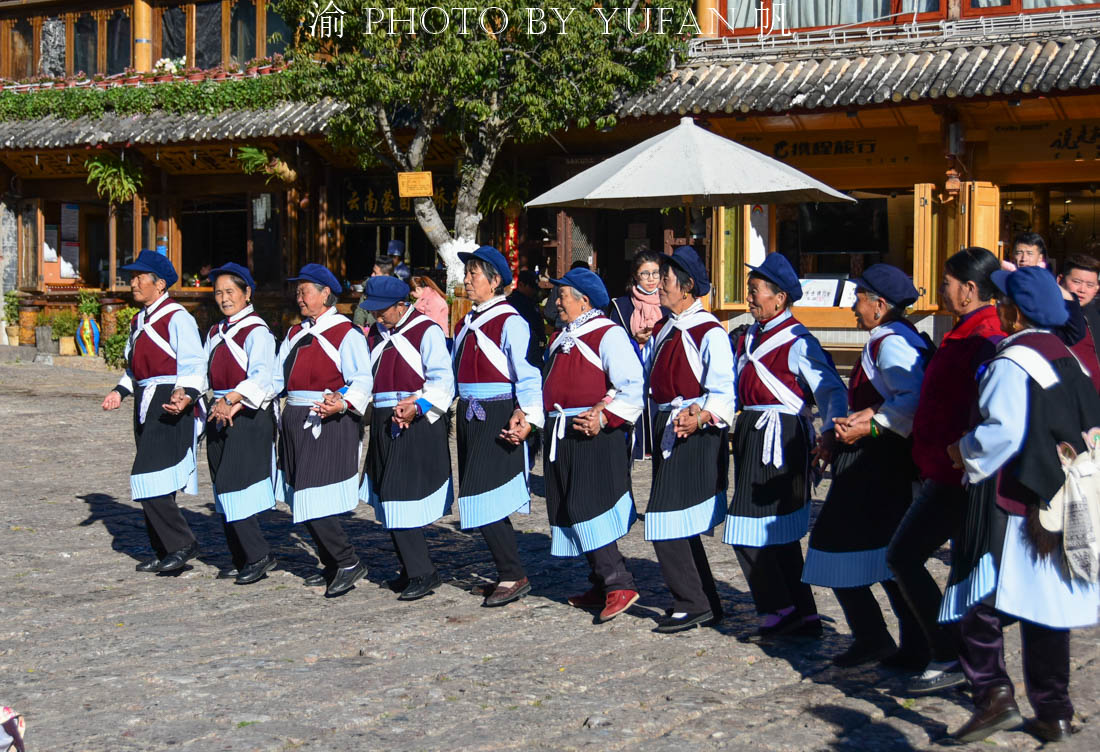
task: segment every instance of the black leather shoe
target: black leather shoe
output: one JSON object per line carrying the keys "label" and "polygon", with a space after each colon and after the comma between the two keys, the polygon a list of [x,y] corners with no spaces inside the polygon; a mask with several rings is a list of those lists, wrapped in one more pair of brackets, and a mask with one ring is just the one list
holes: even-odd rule
{"label": "black leather shoe", "polygon": [[981,704],[977,706],[972,716],[962,727],[952,734],[952,738],[961,743],[969,743],[982,740],[999,730],[1013,729],[1021,725],[1023,720],[1010,687],[1003,685],[991,688]]}
{"label": "black leather shoe", "polygon": [[897,649],[892,637],[883,642],[868,642],[855,640],[845,652],[833,657],[832,662],[835,666],[842,668],[849,668],[881,660],[894,654]]}
{"label": "black leather shoe", "polygon": [[1044,742],[1061,742],[1069,739],[1076,731],[1069,720],[1063,719],[1045,721],[1037,718],[1024,723],[1024,730]]}
{"label": "black leather shoe", "polygon": [[156,571],[162,573],[173,572],[182,569],[190,559],[194,558],[199,553],[199,545],[196,540],[191,544],[184,548],[170,553],[161,561]]}
{"label": "black leather shoe", "polygon": [[303,581],[303,585],[310,587],[319,587],[327,585],[328,581],[331,580],[335,571],[326,567],[320,571],[307,577]]}
{"label": "black leather shoe", "polygon": [[792,637],[815,639],[820,639],[823,635],[824,630],[822,620],[815,614],[815,618],[807,618],[803,617],[800,624],[794,628],[790,630],[787,634]]}
{"label": "black leather shoe", "polygon": [[693,614],[689,613],[678,617],[674,615],[668,615],[658,621],[658,625],[654,631],[660,633],[674,633],[687,630],[699,626],[703,626],[712,623],[714,619],[713,611],[707,611]]}
{"label": "black leather shoe", "polygon": [[363,562],[359,561],[354,565],[349,567],[337,569],[325,592],[325,597],[335,597],[343,594],[352,588],[358,580],[366,574],[367,568]]}
{"label": "black leather shoe", "polygon": [[401,593],[410,585],[410,578],[403,572],[396,578],[390,579],[385,581],[384,586],[385,587],[396,593]]}
{"label": "black leather shoe", "polygon": [[438,571],[434,571],[429,575],[409,579],[407,587],[399,594],[398,600],[405,601],[411,601],[419,599],[432,593],[443,583]]}
{"label": "black leather shoe", "polygon": [[250,584],[264,578],[269,571],[275,567],[276,561],[273,555],[269,553],[258,561],[248,564],[242,568],[235,581],[235,584],[242,585]]}
{"label": "black leather shoe", "polygon": [[221,569],[216,576],[216,579],[220,580],[237,578],[239,571],[236,567],[226,567],[228,568]]}
{"label": "black leather shoe", "polygon": [[135,566],[135,571],[142,572],[157,572],[162,560],[154,555],[154,557],[141,562]]}
{"label": "black leather shoe", "polygon": [[791,611],[769,626],[760,626],[755,632],[742,638],[744,642],[755,643],[762,643],[789,634],[802,626],[803,618],[797,611]]}

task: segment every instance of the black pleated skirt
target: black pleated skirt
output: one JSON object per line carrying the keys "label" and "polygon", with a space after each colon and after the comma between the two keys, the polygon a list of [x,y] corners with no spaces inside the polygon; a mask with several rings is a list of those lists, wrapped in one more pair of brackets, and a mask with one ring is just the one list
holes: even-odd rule
{"label": "black pleated skirt", "polygon": [[451,460],[448,437],[448,418],[441,417],[433,423],[422,416],[396,435],[393,430],[393,407],[374,407],[371,418],[369,443],[360,498],[372,504],[381,523],[388,528],[411,528],[430,524],[449,512],[452,499],[451,484]]}
{"label": "black pleated skirt", "polygon": [[[139,499],[171,494],[184,488],[195,471],[195,458],[193,450],[195,434],[194,405],[190,405],[177,416],[163,410],[163,404],[169,402],[174,388],[172,384],[156,384],[149,387],[137,386],[133,395],[134,403],[133,422],[136,450],[131,472],[131,486],[132,498]],[[140,423],[140,407],[144,392],[148,387],[156,390],[148,407],[145,423]]]}
{"label": "black pleated skirt", "polygon": [[217,511],[225,515],[230,522],[246,518],[260,511],[271,508],[275,504],[272,471],[275,442],[276,424],[273,407],[269,405],[266,409],[258,411],[244,406],[234,418],[232,426],[226,424],[219,428],[215,422],[208,422],[206,430],[207,456],[214,492]]}
{"label": "black pleated skirt", "polygon": [[480,401],[486,420],[466,419],[469,400],[459,399],[456,417],[456,432],[458,456],[460,521],[463,528],[479,527],[499,520],[516,511],[528,513],[530,498],[526,477],[527,443],[514,445],[499,438],[500,432],[507,427],[515,408],[513,400]]}
{"label": "black pleated skirt", "polygon": [[304,424],[310,413],[309,406],[286,405],[280,420],[279,462],[284,500],[292,507],[295,523],[349,511],[357,505],[362,422],[360,417],[351,412],[326,418],[322,423],[322,432],[316,437]]}
{"label": "black pleated skirt", "polygon": [[562,439],[557,440],[555,461],[551,462],[552,420],[544,433],[543,451],[547,509],[552,535],[552,555],[569,556],[597,549],[625,535],[636,518],[630,476],[630,451],[627,443],[628,429],[624,427],[604,429],[591,438],[570,426]]}
{"label": "black pleated skirt", "polygon": [[877,438],[866,437],[852,446],[839,444],[832,464],[833,476],[827,497],[811,533],[803,579],[808,583],[832,587],[856,587],[886,580],[892,576],[886,562],[886,548],[911,503],[915,471],[911,453],[911,440],[886,430]]}
{"label": "black pleated skirt", "polygon": [[657,414],[654,426],[653,478],[650,497],[645,514],[646,540],[678,539],[710,531],[723,518],[728,494],[728,471],[727,430],[710,427],[696,431],[687,437],[676,439],[670,456],[665,460],[660,449],[661,437],[672,411],[661,410]]}

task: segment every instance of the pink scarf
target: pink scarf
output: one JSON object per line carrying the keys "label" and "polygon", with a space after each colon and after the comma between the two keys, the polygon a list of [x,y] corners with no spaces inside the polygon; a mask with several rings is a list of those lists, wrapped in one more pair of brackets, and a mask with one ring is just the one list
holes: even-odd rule
{"label": "pink scarf", "polygon": [[630,318],[629,327],[632,335],[637,335],[640,331],[652,328],[662,317],[658,294],[656,292],[648,295],[640,291],[636,284],[631,290],[631,296],[635,307]]}

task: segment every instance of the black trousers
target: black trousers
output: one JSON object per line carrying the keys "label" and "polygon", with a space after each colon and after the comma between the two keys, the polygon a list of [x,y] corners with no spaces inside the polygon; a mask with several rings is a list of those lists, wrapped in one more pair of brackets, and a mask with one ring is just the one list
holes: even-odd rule
{"label": "black trousers", "polygon": [[943,593],[925,567],[925,562],[950,539],[954,538],[961,527],[966,508],[967,494],[962,487],[943,484],[926,479],[894,535],[887,552],[887,562],[894,575],[894,580],[931,648],[932,661],[954,661],[959,655],[958,624],[940,624],[937,617]]}
{"label": "black trousers", "polygon": [[801,580],[804,562],[800,541],[792,541],[785,544],[761,547],[734,546],[735,551],[759,614],[774,614],[793,605],[803,617],[817,614],[816,602],[810,586]]}
{"label": "black trousers", "polygon": [[422,528],[390,529],[391,537],[394,543],[396,552],[400,561],[403,575],[409,578],[424,577],[432,574],[435,568],[431,560],[427,542]]}
{"label": "black trousers", "polygon": [[[1069,680],[1070,634],[1068,630],[1054,629],[1020,619],[1023,671],[1028,698],[1040,721],[1070,720],[1075,712],[1068,693]],[[978,604],[967,612],[960,623],[962,650],[960,656],[962,667],[974,691],[975,704],[980,707],[992,688],[1005,685],[1013,692],[1013,683],[1007,673],[1004,658],[1003,629],[1017,619],[984,604]]]}
{"label": "black trousers", "polygon": [[253,515],[246,518],[232,522],[226,521],[223,515],[223,528],[234,566],[238,569],[264,558],[270,553],[270,546],[261,531],[257,515]]}
{"label": "black trousers", "polygon": [[[856,641],[876,644],[885,643],[891,638],[880,608],[869,586],[850,588],[834,588],[834,592]],[[923,655],[929,651],[919,624],[907,605],[896,583],[885,580],[882,585],[899,621],[899,649],[908,654]]]}
{"label": "black trousers", "polygon": [[497,569],[499,581],[504,582],[521,580],[526,576],[525,569],[519,555],[515,533],[509,518],[505,516],[503,519],[484,525],[479,528],[492,556]]}
{"label": "black trousers", "polygon": [[171,553],[190,546],[196,539],[175,500],[175,493],[140,500],[144,514],[146,527],[152,547],[158,558],[163,558]]}
{"label": "black trousers", "polygon": [[612,542],[584,554],[592,570],[589,580],[595,585],[603,588],[605,593],[617,590],[636,590],[633,576],[627,568],[625,560],[618,548],[616,541]]}
{"label": "black trousers", "polygon": [[325,569],[345,568],[353,566],[358,563],[359,559],[345,532],[341,523],[336,515],[306,521],[305,524],[318,550],[318,555]]}
{"label": "black trousers", "polygon": [[721,602],[703,545],[699,535],[686,538],[652,541],[664,579],[673,597],[673,611],[695,614],[711,611],[717,616],[722,612]]}

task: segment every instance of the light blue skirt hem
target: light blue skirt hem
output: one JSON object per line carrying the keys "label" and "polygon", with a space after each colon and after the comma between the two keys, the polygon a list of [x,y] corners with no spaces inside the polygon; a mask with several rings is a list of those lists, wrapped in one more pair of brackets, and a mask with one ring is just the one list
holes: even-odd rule
{"label": "light blue skirt hem", "polygon": [[810,508],[808,503],[798,510],[785,515],[762,517],[751,517],[730,515],[726,515],[723,540],[726,544],[747,547],[760,547],[780,545],[800,540],[808,533]]}
{"label": "light blue skirt hem", "polygon": [[293,522],[297,524],[311,520],[348,512],[355,509],[359,501],[358,496],[357,478],[353,476],[343,481],[323,486],[296,490],[284,483],[284,496],[293,513]]}
{"label": "light blue skirt hem", "polygon": [[489,491],[472,496],[459,496],[458,503],[461,529],[470,529],[493,523],[515,513],[528,514],[530,510],[530,493],[525,475],[522,471],[505,484]]}
{"label": "light blue skirt hem", "polygon": [[615,506],[597,517],[566,527],[551,526],[551,555],[558,557],[574,557],[602,547],[625,536],[637,518],[634,502],[629,491],[616,502]]}
{"label": "light blue skirt hem", "polygon": [[273,508],[276,504],[274,488],[270,476],[242,490],[219,494],[215,486],[214,493],[216,511],[225,516],[228,522],[233,522],[245,519],[260,512]]}
{"label": "light blue skirt hem", "polygon": [[995,590],[997,583],[996,570],[992,555],[987,553],[982,556],[977,565],[964,580],[946,588],[941,604],[938,620],[942,622],[951,622],[960,620],[971,607],[980,602]]}
{"label": "light blue skirt hem", "polygon": [[386,529],[406,529],[422,527],[431,524],[450,513],[453,501],[453,481],[449,476],[447,481],[438,489],[423,500],[381,501],[377,494],[371,493],[368,501],[374,509],[376,518]]}
{"label": "light blue skirt hem", "polygon": [[893,575],[886,562],[887,547],[869,550],[846,552],[827,552],[810,547],[807,552],[802,577],[804,583],[823,587],[838,588],[862,587],[893,579]]}
{"label": "light blue skirt hem", "polygon": [[712,497],[684,510],[668,512],[646,512],[644,516],[645,539],[649,541],[679,539],[710,532],[715,526],[721,523],[726,510],[727,497],[724,491]]}
{"label": "light blue skirt hem", "polygon": [[[183,459],[174,466],[157,471],[130,476],[131,495],[134,500],[144,499],[171,494],[186,488],[196,471],[196,465],[193,451],[189,448]],[[193,494],[197,491],[186,491]]]}

